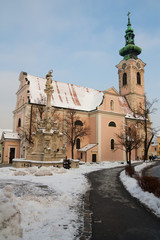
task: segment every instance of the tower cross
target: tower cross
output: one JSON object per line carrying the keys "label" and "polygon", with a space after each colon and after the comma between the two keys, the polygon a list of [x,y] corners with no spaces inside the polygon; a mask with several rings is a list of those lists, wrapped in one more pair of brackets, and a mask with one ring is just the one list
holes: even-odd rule
{"label": "tower cross", "polygon": [[128,11],[128,15],[127,13],[128,19],[131,13]]}

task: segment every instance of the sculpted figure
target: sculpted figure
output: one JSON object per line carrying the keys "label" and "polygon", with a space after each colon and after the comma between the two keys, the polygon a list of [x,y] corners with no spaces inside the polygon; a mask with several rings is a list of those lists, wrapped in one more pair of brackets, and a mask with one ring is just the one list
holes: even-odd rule
{"label": "sculpted figure", "polygon": [[53,88],[52,85],[52,76],[53,70],[50,70],[46,76],[47,81],[46,82],[46,87],[47,89],[52,88]]}

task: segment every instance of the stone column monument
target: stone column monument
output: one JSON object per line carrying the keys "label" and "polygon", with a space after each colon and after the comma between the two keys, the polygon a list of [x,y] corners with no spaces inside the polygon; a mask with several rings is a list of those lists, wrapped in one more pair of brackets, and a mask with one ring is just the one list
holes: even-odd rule
{"label": "stone column monument", "polygon": [[[54,71],[50,70],[46,76],[46,82],[44,91],[47,96],[47,100],[45,114],[44,118],[36,125],[38,126],[35,132],[32,136],[34,142],[33,146],[28,148],[26,159],[31,160],[40,161],[44,161],[46,165],[48,161],[49,162],[56,162],[66,158],[66,149],[64,145],[63,147],[63,138],[62,127],[58,127],[56,122],[52,113],[51,98],[54,91],[53,89],[52,80],[52,72]],[[61,126],[61,124],[58,125]]]}

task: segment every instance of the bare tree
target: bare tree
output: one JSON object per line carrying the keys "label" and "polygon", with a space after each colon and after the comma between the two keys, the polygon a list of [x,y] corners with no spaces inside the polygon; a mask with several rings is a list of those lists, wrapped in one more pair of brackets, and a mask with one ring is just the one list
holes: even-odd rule
{"label": "bare tree", "polygon": [[73,160],[74,158],[74,148],[76,141],[78,138],[82,138],[88,135],[89,133],[89,128],[83,120],[83,122],[81,121],[79,116],[75,113],[77,112],[73,110],[68,110],[66,116],[64,119],[64,128],[63,133],[67,138],[68,141],[71,146],[71,155]]}
{"label": "bare tree", "polygon": [[116,144],[116,148],[120,149],[125,151],[126,155],[126,160],[128,164],[131,164],[131,153],[133,149],[137,149],[142,145],[143,141],[143,137],[141,136],[137,126],[134,124],[130,124],[126,123],[126,124],[123,129],[123,127],[122,127],[119,133],[116,134],[117,140]]}
{"label": "bare tree", "polygon": [[140,104],[137,110],[135,111],[134,112],[137,119],[137,123],[140,125],[143,130],[144,134],[144,161],[148,159],[148,154],[149,148],[152,142],[153,138],[155,134],[158,130],[154,129],[156,128],[151,128],[151,126],[150,115],[156,111],[156,110],[157,109],[152,106],[159,100],[155,99],[151,102],[147,99],[146,95],[144,99],[144,104]]}

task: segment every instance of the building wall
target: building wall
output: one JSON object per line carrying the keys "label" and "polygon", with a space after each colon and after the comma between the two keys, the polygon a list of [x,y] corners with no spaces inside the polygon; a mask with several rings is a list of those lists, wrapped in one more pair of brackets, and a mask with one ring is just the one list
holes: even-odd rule
{"label": "building wall", "polygon": [[155,145],[155,144],[151,146],[151,152],[150,150],[151,155],[155,156],[159,155],[157,154],[158,150],[158,145]]}
{"label": "building wall", "polygon": [[3,151],[3,157],[2,162],[6,164],[10,163],[10,158],[9,160],[10,156],[10,150],[11,148],[15,148],[15,158],[19,158],[20,156],[20,142],[16,140],[15,141],[13,140],[5,140],[3,146],[2,145]]}
{"label": "building wall", "polygon": [[157,149],[158,147],[157,152],[158,156],[160,156],[160,136],[158,136],[157,139],[157,145],[158,143]]}
{"label": "building wall", "polygon": [[92,113],[90,113],[89,116],[88,123],[90,128],[89,139],[89,143],[97,143],[97,139],[96,141],[97,137],[96,122],[96,112]]}
{"label": "building wall", "polygon": [[[123,126],[123,117],[121,116],[102,113],[101,116],[101,155],[100,160],[103,161],[122,161],[123,159],[123,151],[119,149],[116,149],[116,134]],[[112,138],[114,141],[114,149],[111,149],[111,142]],[[116,127],[109,126],[110,121],[111,122],[114,122],[116,126]]]}
{"label": "building wall", "polygon": [[96,156],[96,162],[97,162],[101,161],[98,159],[98,145],[96,145],[96,146],[92,148],[86,152],[87,156],[87,162],[92,162],[92,155],[95,154]]}
{"label": "building wall", "polygon": [[[81,138],[80,139],[80,148],[84,147],[86,145],[91,141],[95,141],[90,137],[90,133],[91,131],[94,137],[94,133],[95,134],[93,130],[90,126],[90,119],[88,113],[79,111],[77,111],[76,116],[76,118],[84,123],[85,121],[85,125],[89,127],[89,131],[88,135]],[[67,157],[70,158],[71,158],[71,146],[69,142],[68,141],[66,142],[67,146]],[[75,142],[74,151],[74,157],[75,159],[79,159],[80,158],[80,154],[76,148],[76,144]],[[66,111],[65,111],[66,113],[68,112]]]}
{"label": "building wall", "polygon": [[[125,96],[127,96],[126,97],[131,108],[132,109],[137,109],[139,105],[140,104],[138,103],[143,101],[144,104],[144,93],[145,95],[144,86],[144,71],[145,63],[143,63],[140,59],[134,60],[136,59],[130,59],[126,60],[122,60],[116,67],[118,68],[119,80],[119,91],[120,95]],[[125,72],[127,75],[127,84],[125,85],[123,85],[123,76]],[[137,75],[138,71],[141,77],[141,84],[137,84]]]}

